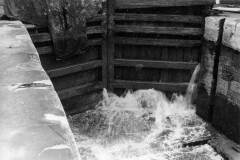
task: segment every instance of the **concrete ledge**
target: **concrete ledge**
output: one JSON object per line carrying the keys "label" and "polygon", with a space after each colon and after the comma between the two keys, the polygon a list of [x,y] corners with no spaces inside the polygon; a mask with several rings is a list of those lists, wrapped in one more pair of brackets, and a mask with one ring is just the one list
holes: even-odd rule
{"label": "concrete ledge", "polygon": [[209,16],[211,17],[206,17],[205,20],[205,29],[204,36],[205,40],[215,42],[217,42],[219,35],[219,25],[221,20],[225,18],[226,17],[218,16]]}
{"label": "concrete ledge", "polygon": [[0,157],[4,160],[78,160],[80,159],[73,135],[71,131],[64,111],[61,103],[48,76],[43,69],[40,62],[38,54],[29,36],[27,31],[22,23],[18,21],[0,21],[0,94]]}

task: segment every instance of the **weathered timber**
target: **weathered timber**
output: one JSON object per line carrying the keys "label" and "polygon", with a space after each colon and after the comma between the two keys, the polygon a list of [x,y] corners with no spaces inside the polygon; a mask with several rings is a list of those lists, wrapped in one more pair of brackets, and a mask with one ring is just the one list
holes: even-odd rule
{"label": "weathered timber", "polygon": [[99,38],[95,39],[89,39],[88,42],[88,46],[102,45],[101,44],[103,43],[103,39]]}
{"label": "weathered timber", "polygon": [[44,46],[42,47],[37,47],[37,50],[40,56],[41,55],[53,54],[53,47],[51,46]]}
{"label": "weathered timber", "polygon": [[62,102],[65,107],[66,112],[71,115],[80,113],[86,111],[90,109],[93,109],[99,102],[102,98],[102,95],[99,90],[97,93],[96,91],[94,92],[88,93],[81,96],[77,96],[63,100]]}
{"label": "weathered timber", "polygon": [[115,66],[128,66],[132,67],[149,68],[158,68],[177,69],[190,70],[194,70],[198,63],[194,62],[193,63],[189,62],[178,62],[164,61],[160,61],[142,60],[138,60],[120,59],[115,59],[114,62]]}
{"label": "weathered timber", "polygon": [[162,83],[152,82],[134,81],[116,80],[111,84],[115,87],[114,88],[137,89],[152,89],[152,88],[160,90],[166,92],[164,91],[173,92],[185,92],[187,88],[188,84],[189,83]]}
{"label": "weathered timber", "polygon": [[113,88],[111,83],[114,79],[114,62],[113,64],[115,50],[114,37],[114,27],[115,29],[114,22],[114,17],[113,17],[115,13],[115,6],[116,0],[108,0],[107,3],[107,36],[107,45],[108,63],[108,86],[109,90],[113,91]]}
{"label": "weathered timber", "polygon": [[140,45],[144,45],[159,46],[163,46],[180,47],[193,47],[200,46],[201,44],[201,40],[193,40],[175,39],[168,39],[146,38],[136,38],[120,37],[116,37],[115,39],[115,43],[119,44],[123,44]]}
{"label": "weathered timber", "polygon": [[103,27],[101,26],[90,26],[92,27],[87,27],[87,31],[86,31],[88,35],[91,34],[100,34],[104,33]]}
{"label": "weathered timber", "polygon": [[114,30],[115,32],[119,32],[136,33],[150,33],[161,34],[178,35],[192,35],[199,36],[203,34],[203,32],[201,28],[196,28],[178,27],[162,27],[157,26],[137,25],[115,25]]}
{"label": "weathered timber", "polygon": [[203,5],[212,5],[214,2],[214,0],[167,0],[169,1],[163,0],[147,0],[149,1],[143,0],[127,0],[129,1],[123,0],[116,0],[116,7],[119,8],[139,8],[156,7],[163,7],[180,6],[186,6]]}
{"label": "weathered timber", "polygon": [[198,24],[202,24],[204,20],[204,18],[200,16],[188,15],[178,15],[160,14],[143,14],[125,13],[116,13],[114,16],[114,20],[121,21],[144,21],[149,22],[153,21],[158,22],[175,22],[175,23],[179,22],[183,23]]}
{"label": "weathered timber", "polygon": [[31,36],[33,43],[38,43],[47,42],[51,42],[52,41],[51,37],[49,33],[38,33],[34,34],[31,34]]}
{"label": "weathered timber", "polygon": [[[102,63],[101,74],[102,78],[103,88],[108,88],[108,55],[107,46],[108,48],[107,43],[107,35],[108,37],[107,29],[108,31],[107,27],[108,27],[107,21],[107,17],[105,15],[104,18],[102,20],[101,25],[105,31],[103,35],[102,43],[101,48],[101,53]],[[107,13],[107,5],[105,2],[105,5],[103,7],[103,13]]]}
{"label": "weathered timber", "polygon": [[52,78],[54,78],[62,76],[69,74],[75,73],[81,71],[87,70],[95,68],[102,66],[102,61],[100,60],[95,60],[93,61],[88,62],[80,64],[79,64],[63,67],[50,70],[47,71],[48,75]]}
{"label": "weathered timber", "polygon": [[98,68],[94,69],[93,69],[85,71],[81,71],[76,73],[70,74],[68,74],[64,76],[53,78],[51,79],[55,88],[57,91],[57,92],[62,90],[86,84],[87,83],[93,83],[98,81],[99,80],[98,69]]}
{"label": "weathered timber", "polygon": [[36,25],[32,24],[24,24],[26,28],[28,31],[32,31],[35,30],[36,32],[37,28]]}
{"label": "weathered timber", "polygon": [[83,85],[70,88],[59,91],[58,94],[61,100],[62,98],[62,100],[77,96],[83,95],[89,92],[95,91],[100,89],[104,86],[100,83],[87,83]]}
{"label": "weathered timber", "polygon": [[98,15],[88,18],[87,20],[88,24],[89,22],[93,22],[102,21],[106,19],[106,16],[101,14],[98,14]]}

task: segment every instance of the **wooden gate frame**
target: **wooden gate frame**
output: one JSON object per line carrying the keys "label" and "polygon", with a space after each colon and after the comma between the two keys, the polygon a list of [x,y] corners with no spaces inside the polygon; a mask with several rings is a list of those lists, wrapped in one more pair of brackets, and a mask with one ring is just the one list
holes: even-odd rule
{"label": "wooden gate frame", "polygon": [[[159,89],[164,91],[179,92],[177,91],[184,92],[188,86],[188,82],[180,83],[168,83],[155,82],[123,81],[119,81],[114,79],[115,72],[114,67],[116,64],[122,66],[131,66],[131,67],[139,65],[139,64],[145,67],[149,67],[161,69],[163,68],[168,69],[183,69],[193,71],[198,63],[199,62],[182,62],[160,61],[151,61],[147,60],[147,61],[141,60],[143,61],[129,60],[128,62],[114,59],[115,48],[115,44],[116,40],[114,35],[115,27],[114,21],[116,17],[115,12],[116,4],[116,0],[107,0],[106,3],[107,7],[106,8],[106,31],[107,29],[105,46],[102,48],[106,47],[104,50],[108,52],[103,56],[107,56],[107,59],[103,59],[103,63],[108,65],[104,67],[107,69],[107,72],[103,71],[103,78],[105,79],[107,86],[108,90],[113,91],[115,86],[120,88],[125,87],[129,89],[140,89],[152,88]],[[172,46],[168,43],[174,43],[173,46],[182,46],[186,45],[188,47],[197,46],[201,46],[201,40],[183,40],[178,42],[174,41],[164,42],[158,42],[154,41],[149,43],[157,43],[154,45],[163,46]],[[195,16],[188,16],[184,17],[182,16],[180,20],[175,17],[169,17],[181,22],[182,19],[185,23],[188,19],[194,23],[199,23],[199,21],[205,22],[201,17]],[[185,0],[191,2],[195,5],[208,5],[212,4],[211,0],[201,0],[197,2],[200,4],[195,4],[196,0],[193,1],[189,0]],[[199,29],[195,29],[190,32],[196,35],[202,35],[204,30]],[[187,29],[183,34],[189,34]],[[167,16],[162,18],[167,20]],[[165,7],[168,4],[164,2]],[[191,3],[187,3],[189,7]],[[145,6],[142,3],[139,8],[141,8],[141,5]],[[153,17],[153,18],[159,18],[157,17]],[[145,44],[148,42],[144,42]],[[106,76],[107,78],[104,78]]]}

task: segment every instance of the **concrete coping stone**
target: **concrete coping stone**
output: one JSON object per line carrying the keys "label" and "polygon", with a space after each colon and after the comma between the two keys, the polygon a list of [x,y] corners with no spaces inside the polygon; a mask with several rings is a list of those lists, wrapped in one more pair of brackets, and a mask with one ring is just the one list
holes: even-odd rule
{"label": "concrete coping stone", "polygon": [[218,16],[210,16],[205,18],[205,26],[204,39],[208,41],[211,41],[215,43],[217,42],[219,35],[219,24],[222,19],[225,19],[223,34],[222,44],[235,50],[240,52],[240,14],[236,14],[226,13],[225,14],[221,14]]}
{"label": "concrete coping stone", "polygon": [[69,125],[65,112],[51,81],[41,65],[38,53],[32,42],[30,37],[24,25],[19,21],[0,21],[0,154],[1,160],[80,160],[80,158],[74,137]]}
{"label": "concrete coping stone", "polygon": [[240,15],[239,13],[239,18],[233,18],[235,17],[231,18],[226,18],[224,28],[223,37],[223,41],[222,43],[226,46],[231,48],[240,52]]}

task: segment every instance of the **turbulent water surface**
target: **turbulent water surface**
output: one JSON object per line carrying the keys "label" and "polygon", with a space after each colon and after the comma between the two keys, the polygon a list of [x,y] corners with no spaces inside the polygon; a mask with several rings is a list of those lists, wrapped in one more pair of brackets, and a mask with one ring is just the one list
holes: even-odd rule
{"label": "turbulent water surface", "polygon": [[[195,141],[201,137],[205,137],[210,135],[206,128],[206,123],[196,116],[194,107],[190,103],[188,95],[184,96],[174,95],[172,99],[170,100],[161,92],[151,89],[149,90],[141,90],[134,92],[130,92],[120,97],[103,90],[103,100],[98,104],[94,110],[90,110],[86,112],[69,118],[69,120],[76,138],[81,156],[83,160],[222,160],[223,158],[216,153],[208,144],[197,146],[186,147],[187,142]],[[191,85],[189,89],[191,90]]]}

